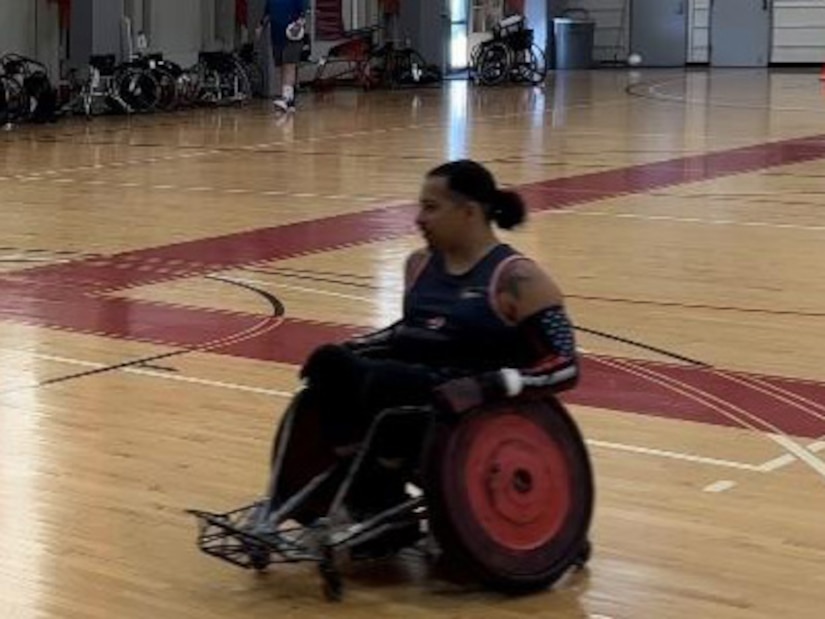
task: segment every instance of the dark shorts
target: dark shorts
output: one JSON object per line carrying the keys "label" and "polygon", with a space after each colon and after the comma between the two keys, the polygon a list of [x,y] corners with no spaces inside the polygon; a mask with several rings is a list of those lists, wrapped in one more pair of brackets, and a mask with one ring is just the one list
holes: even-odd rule
{"label": "dark shorts", "polygon": [[281,40],[277,41],[273,40],[272,43],[273,58],[276,66],[300,63],[303,47],[303,43],[299,41]]}

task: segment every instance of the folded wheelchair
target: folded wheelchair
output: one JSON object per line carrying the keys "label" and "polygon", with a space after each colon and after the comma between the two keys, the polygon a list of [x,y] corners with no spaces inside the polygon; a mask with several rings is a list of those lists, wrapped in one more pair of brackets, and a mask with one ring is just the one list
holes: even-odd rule
{"label": "folded wheelchair", "polygon": [[[264,498],[224,514],[190,509],[199,522],[198,544],[201,551],[245,569],[263,570],[277,563],[316,562],[327,599],[339,600],[343,593],[341,568],[344,563],[376,558],[376,549],[393,552],[417,545],[430,548],[429,553],[492,589],[510,593],[525,593],[548,587],[570,571],[583,567],[590,557],[589,530],[594,504],[594,485],[589,455],[578,427],[552,390],[528,378],[518,396],[481,401],[460,415],[436,405],[385,409],[374,419],[364,440],[345,458],[324,441],[319,416],[306,389],[297,394],[283,416],[272,447],[271,476]],[[394,471],[405,485],[417,491],[403,493],[370,511],[359,510],[353,497],[370,489],[370,472],[380,468],[382,435],[400,422],[415,428],[415,456]]]}

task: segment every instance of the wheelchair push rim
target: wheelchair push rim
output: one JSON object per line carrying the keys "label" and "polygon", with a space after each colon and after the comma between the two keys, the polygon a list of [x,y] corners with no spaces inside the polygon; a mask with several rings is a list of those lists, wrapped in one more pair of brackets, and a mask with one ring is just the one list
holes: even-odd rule
{"label": "wheelchair push rim", "polygon": [[434,532],[450,556],[492,587],[509,592],[530,591],[548,586],[574,566],[586,544],[593,506],[592,472],[586,448],[576,425],[561,405],[554,400],[536,400],[509,403],[473,413],[442,432],[435,440],[427,482],[428,501]]}

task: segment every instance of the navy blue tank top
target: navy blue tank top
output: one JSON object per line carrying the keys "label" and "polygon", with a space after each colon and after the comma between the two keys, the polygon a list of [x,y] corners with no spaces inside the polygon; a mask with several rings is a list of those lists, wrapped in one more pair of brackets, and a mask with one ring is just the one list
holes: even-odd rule
{"label": "navy blue tank top", "polygon": [[515,326],[508,324],[493,308],[494,295],[490,289],[497,270],[507,259],[521,255],[505,243],[494,248],[465,274],[453,275],[447,272],[442,254],[433,253],[405,295],[402,326],[398,334],[398,353],[401,358],[438,367],[448,367],[478,370],[493,369],[527,363],[529,354]]}

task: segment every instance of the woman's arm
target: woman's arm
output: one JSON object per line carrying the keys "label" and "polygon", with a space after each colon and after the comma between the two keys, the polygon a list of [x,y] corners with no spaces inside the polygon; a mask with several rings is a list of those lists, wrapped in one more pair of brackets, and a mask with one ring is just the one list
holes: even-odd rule
{"label": "woman's arm", "polygon": [[533,365],[521,369],[528,375],[559,379],[558,388],[568,388],[578,381],[578,364],[573,326],[566,312],[562,293],[553,280],[532,260],[520,258],[505,265],[497,281],[493,283],[495,290],[494,297],[496,308],[505,319],[517,326],[533,352]]}
{"label": "woman's arm", "polygon": [[545,308],[556,306],[563,306],[564,302],[562,293],[556,284],[536,263],[529,259],[519,257],[504,265],[496,281],[492,282],[494,289],[494,303],[496,309],[506,321],[512,324],[518,324],[528,317]]}
{"label": "woman's arm", "polygon": [[532,351],[532,362],[527,368],[505,368],[480,375],[456,379],[446,382],[435,389],[436,402],[446,409],[458,413],[478,406],[484,402],[517,395],[526,387],[541,387],[559,391],[573,387],[579,380],[579,370],[573,326],[567,316],[561,291],[548,275],[533,262],[525,258],[518,258],[504,265],[496,281],[492,282],[494,307],[506,321],[516,326]]}

